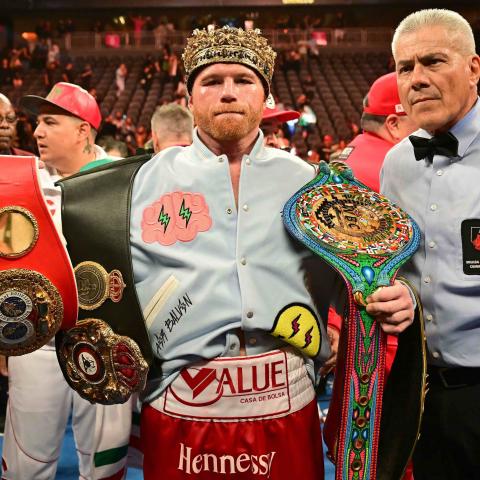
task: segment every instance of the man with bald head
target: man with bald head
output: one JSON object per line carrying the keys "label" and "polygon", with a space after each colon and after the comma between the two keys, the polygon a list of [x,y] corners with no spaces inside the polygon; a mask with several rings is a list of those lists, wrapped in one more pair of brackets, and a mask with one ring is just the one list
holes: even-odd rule
{"label": "man with bald head", "polygon": [[427,394],[420,438],[413,457],[415,480],[463,480],[480,478],[480,316],[478,312],[478,299],[480,295],[480,125],[480,105],[477,94],[477,85],[480,75],[480,58],[475,52],[475,43],[471,27],[465,19],[457,13],[449,10],[431,9],[412,13],[400,23],[393,38],[392,49],[395,60],[400,99],[407,114],[421,129],[395,146],[386,156],[382,174],[381,191],[409,213],[422,229],[422,244],[402,273],[418,288],[423,305],[426,334],[429,390]]}
{"label": "man with bald head", "polygon": [[13,147],[16,134],[17,116],[15,111],[9,99],[4,95],[0,93],[0,155],[32,155],[32,153]]}

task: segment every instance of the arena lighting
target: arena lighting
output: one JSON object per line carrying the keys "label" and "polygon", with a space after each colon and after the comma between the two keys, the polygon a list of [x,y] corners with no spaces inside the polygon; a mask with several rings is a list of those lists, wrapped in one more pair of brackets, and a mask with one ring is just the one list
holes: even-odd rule
{"label": "arena lighting", "polygon": [[28,42],[33,42],[38,40],[38,35],[34,32],[23,32],[21,35],[22,38]]}
{"label": "arena lighting", "polygon": [[126,23],[126,20],[124,16],[113,17],[113,22],[116,24],[121,24],[123,27]]}

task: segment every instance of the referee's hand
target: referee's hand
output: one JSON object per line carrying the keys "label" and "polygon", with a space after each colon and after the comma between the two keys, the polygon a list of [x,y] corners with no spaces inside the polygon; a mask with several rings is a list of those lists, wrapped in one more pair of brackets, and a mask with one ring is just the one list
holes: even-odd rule
{"label": "referee's hand", "polygon": [[380,322],[382,329],[388,334],[397,335],[402,332],[413,323],[414,315],[414,305],[410,291],[406,285],[401,282],[396,280],[392,286],[382,287],[366,298],[367,305],[366,311]]}

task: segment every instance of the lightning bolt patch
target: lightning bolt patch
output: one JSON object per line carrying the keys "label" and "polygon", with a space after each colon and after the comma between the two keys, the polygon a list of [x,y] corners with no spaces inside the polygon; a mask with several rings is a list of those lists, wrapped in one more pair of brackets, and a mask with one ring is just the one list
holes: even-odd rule
{"label": "lightning bolt patch", "polygon": [[164,226],[164,234],[170,222],[170,216],[166,213],[164,213],[164,207],[163,204],[158,218],[158,222]]}
{"label": "lightning bolt patch", "polygon": [[301,318],[301,314],[299,314],[292,320],[291,325],[292,329],[292,333],[289,338],[289,339],[296,335],[300,330],[300,326],[299,319]]}
{"label": "lightning bolt patch", "polygon": [[313,338],[311,334],[311,333],[313,329],[313,325],[305,334],[305,343],[303,347],[302,348],[304,349],[308,347],[312,342]]}
{"label": "lightning bolt patch", "polygon": [[185,206],[185,199],[183,199],[180,208],[179,212],[179,216],[185,220],[187,227],[190,220],[192,214],[191,210],[187,207],[186,209]]}
{"label": "lightning bolt patch", "polygon": [[287,343],[293,346],[309,357],[316,357],[320,351],[322,338],[318,318],[312,308],[307,305],[298,303],[294,303],[286,306],[277,314],[273,327],[270,333],[274,336],[283,340]]}
{"label": "lightning bolt patch", "polygon": [[213,222],[209,212],[209,208],[203,195],[198,193],[175,191],[164,194],[150,205],[146,206],[142,213],[141,230],[142,228],[142,239],[145,243],[150,244],[156,242],[164,246],[169,246],[173,245],[177,242],[191,242],[202,232],[207,232],[212,226]]}

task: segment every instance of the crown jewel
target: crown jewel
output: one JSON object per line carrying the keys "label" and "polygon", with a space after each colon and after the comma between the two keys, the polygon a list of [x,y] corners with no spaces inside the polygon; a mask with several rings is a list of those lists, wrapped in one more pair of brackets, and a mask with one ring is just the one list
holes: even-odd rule
{"label": "crown jewel", "polygon": [[191,75],[199,68],[214,63],[236,63],[243,64],[252,68],[259,73],[265,85],[268,94],[273,73],[276,54],[268,43],[266,38],[262,36],[259,29],[248,30],[226,26],[222,28],[210,31],[194,29],[192,36],[187,39],[187,44],[182,56],[184,63],[186,75],[186,82],[189,93],[191,90],[194,76]]}

